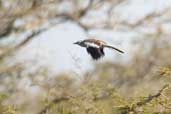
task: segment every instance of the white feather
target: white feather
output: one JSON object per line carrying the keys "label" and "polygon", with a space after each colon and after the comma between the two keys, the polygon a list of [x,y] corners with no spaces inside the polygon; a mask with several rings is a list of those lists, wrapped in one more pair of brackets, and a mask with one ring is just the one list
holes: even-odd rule
{"label": "white feather", "polygon": [[100,46],[94,43],[86,42],[84,43],[88,46],[86,47],[92,47],[99,48]]}

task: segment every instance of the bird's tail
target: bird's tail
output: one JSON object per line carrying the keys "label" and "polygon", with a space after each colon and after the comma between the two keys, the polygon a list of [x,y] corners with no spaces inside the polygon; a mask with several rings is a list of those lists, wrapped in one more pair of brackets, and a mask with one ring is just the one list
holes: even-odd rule
{"label": "bird's tail", "polygon": [[119,49],[109,45],[102,45],[107,48],[113,49],[121,53],[125,53],[123,51]]}

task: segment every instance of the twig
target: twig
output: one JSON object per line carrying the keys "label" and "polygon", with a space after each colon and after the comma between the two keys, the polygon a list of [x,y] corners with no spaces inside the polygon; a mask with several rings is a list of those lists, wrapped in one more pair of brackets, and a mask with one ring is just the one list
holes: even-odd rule
{"label": "twig", "polygon": [[139,106],[145,105],[150,102],[154,99],[159,97],[160,95],[161,97],[162,92],[170,86],[168,85],[164,85],[161,90],[157,91],[159,92],[153,95],[150,95],[143,101],[138,102],[137,101],[136,106],[141,107]]}
{"label": "twig", "polygon": [[1,60],[8,55],[17,50],[24,46],[26,44],[30,42],[33,38],[46,30],[47,29],[40,29],[42,30],[34,31],[29,35],[21,42],[17,45],[6,50],[1,54],[0,55],[0,60]]}
{"label": "twig", "polygon": [[60,97],[62,98],[57,98],[53,100],[50,104],[45,107],[38,113],[36,114],[46,114],[47,110],[48,110],[55,104],[65,101],[69,100],[69,97]]}
{"label": "twig", "polygon": [[148,102],[149,104],[152,100],[156,99],[162,95],[163,91],[167,89],[169,87],[168,83],[167,85],[164,85],[157,93],[153,95],[149,95],[147,98],[142,101],[137,102],[130,106],[127,105],[123,107],[120,108],[123,109],[123,114],[130,114],[131,113],[136,114],[136,109],[147,104]]}
{"label": "twig", "polygon": [[21,66],[19,65],[16,65],[8,67],[3,68],[5,67],[1,68],[0,69],[0,77],[1,75],[1,74],[5,73],[9,73],[15,71],[17,71],[21,69]]}
{"label": "twig", "polygon": [[89,28],[89,27],[82,23],[81,24],[80,18],[81,18],[86,15],[86,14],[91,8],[93,4],[93,1],[95,0],[89,0],[89,2],[86,8],[82,9],[78,9],[78,11],[76,11],[76,12],[72,14],[66,13],[62,13],[56,14],[56,17],[62,17],[63,19],[72,21],[79,25],[83,30],[87,32]]}
{"label": "twig", "polygon": [[125,26],[127,26],[131,28],[135,28],[135,27],[143,25],[144,22],[149,19],[163,16],[163,15],[169,11],[169,8],[166,9],[160,12],[156,13],[157,12],[153,12],[149,14],[148,14],[143,18],[132,24],[128,22],[124,21],[119,24],[121,24]]}

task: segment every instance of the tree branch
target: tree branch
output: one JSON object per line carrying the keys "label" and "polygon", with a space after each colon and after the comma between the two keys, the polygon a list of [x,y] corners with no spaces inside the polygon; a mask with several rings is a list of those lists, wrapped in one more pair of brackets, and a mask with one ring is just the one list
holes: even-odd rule
{"label": "tree branch", "polygon": [[39,112],[37,113],[40,114],[46,114],[47,110],[48,110],[55,104],[65,101],[69,100],[69,97],[60,97],[62,98],[57,98],[52,101],[51,102],[50,104],[45,107]]}
{"label": "tree branch", "polygon": [[123,114],[128,114],[133,113],[131,114],[136,114],[136,109],[147,104],[148,102],[149,104],[152,100],[156,99],[161,96],[164,91],[165,90],[170,86],[168,85],[164,85],[156,94],[152,95],[150,95],[145,99],[141,101],[139,101],[130,106],[127,105],[123,107],[120,107],[120,108],[123,112]]}
{"label": "tree branch", "polygon": [[121,24],[125,26],[127,26],[131,28],[135,28],[135,27],[143,25],[143,23],[147,20],[152,18],[161,17],[162,16],[170,10],[169,8],[166,9],[160,12],[156,13],[157,12],[153,12],[149,14],[148,14],[144,17],[136,22],[132,24],[128,23],[129,22],[124,21],[119,24]]}
{"label": "tree branch", "polygon": [[39,29],[41,30],[34,31],[29,35],[21,42],[17,45],[6,50],[0,54],[0,60],[1,60],[8,55],[17,50],[24,46],[26,44],[30,42],[33,38],[46,30],[47,29]]}

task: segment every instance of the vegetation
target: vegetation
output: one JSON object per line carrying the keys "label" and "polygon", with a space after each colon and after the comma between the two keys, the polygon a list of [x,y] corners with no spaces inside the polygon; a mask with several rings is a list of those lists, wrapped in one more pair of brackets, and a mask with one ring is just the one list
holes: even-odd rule
{"label": "vegetation", "polygon": [[[171,77],[171,70],[170,63],[167,57],[171,54],[168,50],[162,49],[163,56],[157,59],[163,60],[162,64],[158,64],[157,60],[149,60],[155,56],[157,56],[153,53],[159,49],[157,47],[144,56],[136,55],[131,63],[127,65],[123,64],[116,64],[109,62],[98,64],[96,68],[91,72],[86,73],[83,80],[79,81],[70,74],[62,74],[57,76],[51,81],[47,81],[47,79],[45,70],[38,72],[29,76],[20,76],[23,77],[34,78],[31,76],[40,76],[45,78],[42,85],[38,85],[39,83],[34,80],[36,85],[42,89],[43,93],[36,97],[37,99],[34,101],[29,101],[26,96],[19,95],[24,101],[20,104],[15,103],[19,94],[17,90],[12,90],[15,88],[10,88],[11,84],[7,84],[9,90],[4,91],[1,95],[0,99],[1,103],[1,110],[0,110],[2,114],[17,114],[29,112],[30,114],[34,109],[37,114],[81,114],[107,114],[150,114],[167,114],[171,113],[171,89],[170,85]],[[16,79],[11,81],[15,86],[19,77],[17,77],[13,74],[8,74],[9,78]],[[36,101],[36,106],[34,103],[34,107],[30,107],[31,103]]]}

